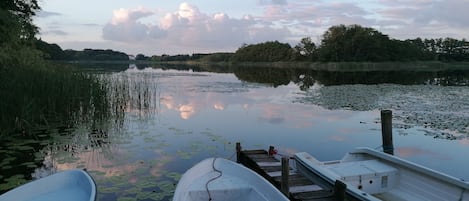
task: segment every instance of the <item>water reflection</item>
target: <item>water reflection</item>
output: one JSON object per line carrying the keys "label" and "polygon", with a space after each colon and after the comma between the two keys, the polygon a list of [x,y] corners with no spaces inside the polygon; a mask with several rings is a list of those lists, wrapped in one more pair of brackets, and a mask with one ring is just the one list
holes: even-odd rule
{"label": "water reflection", "polygon": [[271,68],[240,67],[234,69],[234,74],[242,80],[261,83],[268,83],[275,87],[281,85],[286,85],[291,82],[296,83],[302,90],[306,90],[315,85],[316,84],[327,86],[353,84],[364,84],[368,85],[375,84],[382,84],[386,83],[390,84],[415,85],[425,84],[428,85],[455,86],[469,86],[469,71],[439,71],[435,72],[401,71],[378,71],[364,72],[360,71],[352,72],[330,71],[319,71],[304,69],[293,69]]}
{"label": "water reflection", "polygon": [[[92,112],[102,117],[69,127],[47,128],[38,133],[38,138],[24,143],[13,141],[1,145],[0,154],[16,156],[6,166],[2,160],[0,179],[18,178],[14,182],[31,180],[31,172],[34,177],[42,177],[58,170],[74,168],[87,168],[98,182],[99,200],[133,199],[146,200],[170,200],[176,184],[181,174],[201,159],[211,156],[233,158],[235,142],[240,141],[245,148],[266,148],[273,144],[283,153],[291,154],[300,151],[310,152],[322,160],[330,160],[342,157],[344,153],[357,146],[380,147],[379,109],[393,109],[395,116],[395,143],[398,154],[405,158],[458,177],[469,179],[466,171],[468,164],[461,160],[468,149],[469,117],[469,92],[467,87],[439,85],[467,85],[467,74],[461,73],[461,78],[443,78],[444,74],[430,73],[426,75],[396,74],[396,84],[376,84],[382,79],[387,82],[390,78],[382,78],[385,74],[376,74],[318,72],[302,69],[292,69],[224,67],[217,73],[206,72],[213,67],[170,66],[147,68],[132,65],[123,72],[101,73],[99,78],[107,83],[107,108],[99,108]],[[17,168],[22,172],[8,172]],[[369,76],[368,81],[358,81]],[[448,136],[458,137],[450,141]],[[409,81],[411,76],[415,76],[414,81]]]}

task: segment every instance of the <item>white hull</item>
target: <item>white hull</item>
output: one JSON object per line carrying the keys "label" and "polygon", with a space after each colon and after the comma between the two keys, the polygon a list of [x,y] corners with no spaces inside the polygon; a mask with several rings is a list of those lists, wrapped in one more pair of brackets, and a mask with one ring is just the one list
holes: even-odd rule
{"label": "white hull", "polygon": [[372,200],[413,201],[424,200],[469,201],[469,183],[462,181],[458,179],[416,164],[369,148],[359,148],[346,154],[341,160],[321,162],[316,159],[312,156],[304,152],[295,154],[295,158],[299,167],[308,174],[313,174],[321,177],[330,183],[340,180],[347,185],[347,192],[357,198],[363,200]]}
{"label": "white hull", "polygon": [[214,201],[220,200],[227,201],[233,200],[254,201],[267,201],[271,200],[284,201],[288,200],[285,196],[266,180],[251,170],[237,163],[221,158],[209,158],[200,162],[184,173],[177,185],[173,199],[173,201],[205,201],[210,200],[209,198]]}
{"label": "white hull", "polygon": [[0,196],[0,201],[65,201],[63,200],[72,201],[94,201],[96,198],[96,187],[94,182],[90,175],[86,171],[75,169],[77,170],[69,170],[54,174],[50,176],[36,180],[18,187],[5,193]]}

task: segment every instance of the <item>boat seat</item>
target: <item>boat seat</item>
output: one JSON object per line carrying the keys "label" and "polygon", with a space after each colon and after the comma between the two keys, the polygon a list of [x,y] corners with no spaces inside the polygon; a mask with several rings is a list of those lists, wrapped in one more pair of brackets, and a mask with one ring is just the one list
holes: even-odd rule
{"label": "boat seat", "polygon": [[364,191],[371,194],[384,192],[393,188],[397,184],[398,180],[398,170],[392,166],[388,165],[381,161],[375,160],[365,160],[361,161],[350,161],[331,164],[323,166],[338,176],[340,180],[344,181],[348,186],[353,186],[360,190]]}

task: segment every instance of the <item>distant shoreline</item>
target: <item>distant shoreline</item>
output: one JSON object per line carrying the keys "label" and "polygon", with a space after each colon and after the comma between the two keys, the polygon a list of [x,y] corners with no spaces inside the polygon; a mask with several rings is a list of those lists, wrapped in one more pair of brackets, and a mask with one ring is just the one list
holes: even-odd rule
{"label": "distant shoreline", "polygon": [[434,72],[442,71],[469,70],[469,62],[450,62],[428,61],[396,62],[218,62],[184,61],[167,61],[163,62],[159,61],[141,61],[137,60],[119,61],[99,61],[81,60],[79,61],[56,61],[59,62],[63,62],[73,64],[97,64],[101,63],[106,64],[137,64],[160,65],[184,65],[197,66],[202,68],[207,67],[215,67],[219,66],[230,67],[247,67],[270,68],[283,68],[304,69],[308,69],[320,71],[333,71],[349,72],[372,71],[411,71]]}

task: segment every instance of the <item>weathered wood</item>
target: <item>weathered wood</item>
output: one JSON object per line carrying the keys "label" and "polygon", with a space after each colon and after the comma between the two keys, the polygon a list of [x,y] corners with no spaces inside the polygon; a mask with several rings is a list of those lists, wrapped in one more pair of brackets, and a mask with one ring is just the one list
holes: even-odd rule
{"label": "weathered wood", "polygon": [[257,162],[257,164],[261,167],[268,167],[277,166],[284,165],[279,162]]}
{"label": "weathered wood", "polygon": [[345,200],[346,192],[346,188],[347,188],[346,184],[339,180],[337,180],[335,181],[334,190],[334,197],[339,201],[343,201]]}
{"label": "weathered wood", "polygon": [[[288,157],[282,157],[282,160],[280,161],[272,155],[269,155],[269,151],[263,150],[241,150],[239,156],[240,163],[254,171],[274,185],[274,186],[287,195],[290,199],[300,201],[318,200],[322,201],[335,200],[334,194],[331,186],[331,188],[319,185],[308,178],[304,175],[289,167]],[[274,150],[274,146],[271,146],[270,150]],[[285,176],[289,178],[281,178]],[[288,190],[286,190],[286,186],[288,186]]]}
{"label": "weathered wood", "polygon": [[236,147],[237,161],[235,162],[240,163],[240,156],[241,150],[241,146],[240,142],[236,142]]}
{"label": "weathered wood", "polygon": [[392,136],[392,111],[390,110],[382,110],[381,113],[381,121],[382,131],[383,151],[386,153],[393,155],[394,153],[393,141]]}
{"label": "weathered wood", "polygon": [[268,155],[271,156],[272,156],[275,151],[275,150],[274,146],[269,146]]}
{"label": "weathered wood", "polygon": [[[281,171],[275,171],[271,172],[267,172],[267,174],[271,177],[281,177],[281,173],[282,175]],[[290,171],[289,175],[292,176],[292,175],[296,175],[298,173]]]}
{"label": "weathered wood", "polygon": [[282,157],[281,162],[282,172],[281,179],[282,177],[281,184],[281,190],[288,198],[289,196],[289,169],[290,171],[289,162],[289,158],[287,157]]}
{"label": "weathered wood", "polygon": [[312,191],[316,191],[323,190],[320,186],[313,184],[311,185],[295,186],[290,186],[290,193],[300,193]]}

